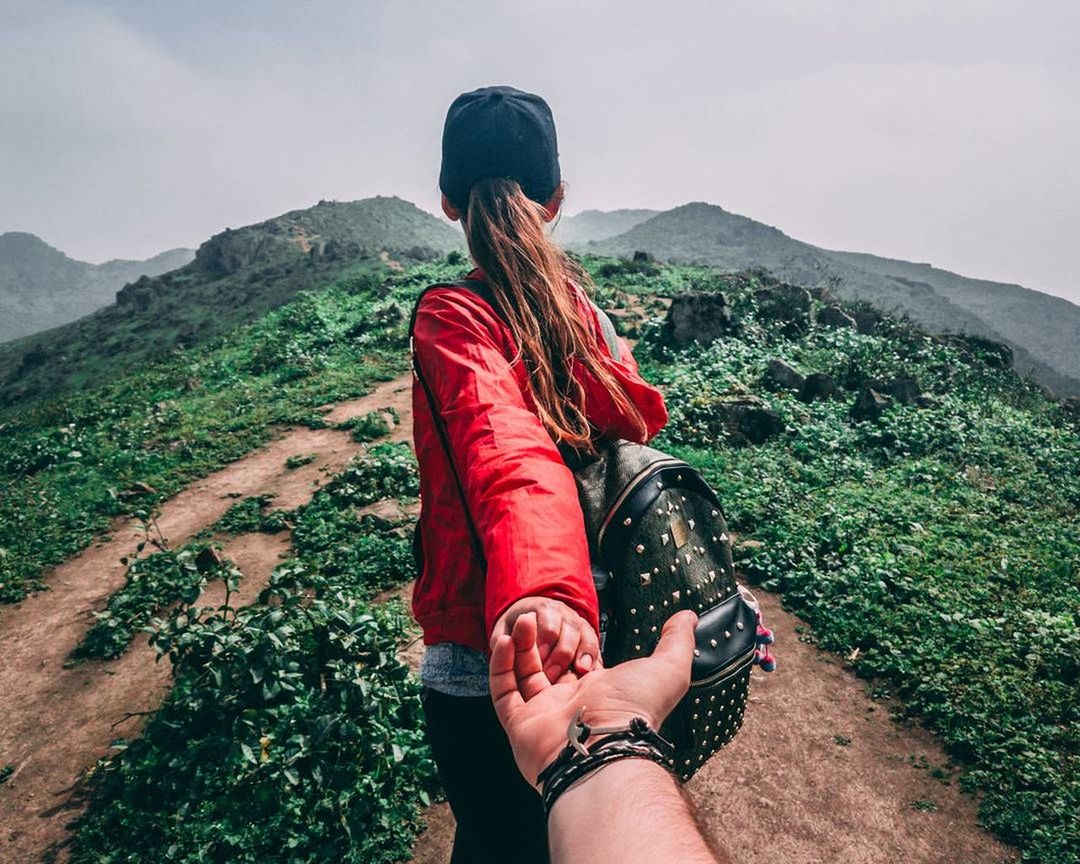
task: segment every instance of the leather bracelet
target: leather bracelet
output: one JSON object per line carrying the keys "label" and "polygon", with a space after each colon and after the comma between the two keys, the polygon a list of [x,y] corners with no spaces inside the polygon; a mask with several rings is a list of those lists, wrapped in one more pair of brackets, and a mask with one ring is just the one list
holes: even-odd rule
{"label": "leather bracelet", "polygon": [[580,742],[570,738],[571,742],[550,765],[541,772],[536,783],[542,787],[542,798],[545,814],[549,815],[553,805],[559,796],[594,771],[613,762],[628,758],[645,758],[674,773],[674,747],[639,716],[631,721],[626,730],[615,732],[600,739],[586,750]]}

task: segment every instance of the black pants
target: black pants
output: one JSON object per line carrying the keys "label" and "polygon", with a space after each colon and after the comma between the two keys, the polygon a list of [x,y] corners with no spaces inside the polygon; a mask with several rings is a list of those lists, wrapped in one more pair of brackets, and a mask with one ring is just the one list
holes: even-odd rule
{"label": "black pants", "polygon": [[429,742],[457,826],[450,864],[549,864],[546,823],[539,794],[522,778],[515,764],[509,743],[495,713],[490,697],[453,697],[425,687],[422,693]]}

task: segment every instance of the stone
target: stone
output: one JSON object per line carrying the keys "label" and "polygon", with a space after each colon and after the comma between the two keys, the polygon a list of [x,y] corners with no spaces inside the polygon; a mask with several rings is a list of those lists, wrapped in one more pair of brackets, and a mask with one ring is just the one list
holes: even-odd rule
{"label": "stone", "polygon": [[772,390],[798,390],[804,385],[805,377],[791,366],[782,360],[774,358],[769,360],[766,372],[763,379],[766,386]]}
{"label": "stone", "polygon": [[921,393],[921,389],[916,379],[912,376],[902,375],[886,381],[876,381],[871,384],[873,388],[881,393],[890,397],[901,404],[908,405],[913,405]]}
{"label": "stone", "polygon": [[695,342],[706,345],[735,330],[735,324],[729,298],[722,292],[688,291],[675,296],[668,310],[662,334],[662,341],[666,344],[681,348]]}
{"label": "stone", "polygon": [[934,407],[937,403],[937,400],[930,394],[921,393],[916,396],[913,404],[917,407],[925,409]]}
{"label": "stone", "polygon": [[783,432],[785,428],[782,418],[761,399],[751,395],[725,397],[710,407],[714,421],[710,423],[713,432],[721,434],[733,445],[758,445]]}
{"label": "stone", "polygon": [[1013,350],[1009,345],[984,337],[973,335],[947,334],[937,338],[940,342],[951,345],[970,357],[980,360],[991,368],[1006,369],[1012,368],[1013,362]]}
{"label": "stone", "polygon": [[807,376],[798,394],[798,400],[808,404],[815,401],[833,398],[839,393],[839,389],[834,379],[830,375],[823,373],[813,373]]}
{"label": "stone", "polygon": [[636,250],[633,254],[632,260],[636,263],[646,262],[651,263],[655,261],[655,259],[652,254],[646,251]]}
{"label": "stone", "polygon": [[850,410],[851,419],[858,421],[867,420],[877,421],[891,401],[888,397],[869,387],[864,387],[859,393]]}
{"label": "stone", "polygon": [[816,321],[819,325],[832,328],[858,329],[858,325],[855,318],[845,312],[836,306],[826,306],[825,308],[818,311],[816,317]]}
{"label": "stone", "polygon": [[813,311],[810,293],[804,288],[783,283],[779,283],[757,290],[754,295],[758,311],[757,316],[760,321],[779,325],[778,329],[786,336],[796,337],[807,332],[813,322]]}
{"label": "stone", "polygon": [[861,334],[873,335],[877,332],[878,324],[886,317],[880,311],[869,306],[859,305],[860,306],[850,307],[845,311],[856,323],[857,332]]}

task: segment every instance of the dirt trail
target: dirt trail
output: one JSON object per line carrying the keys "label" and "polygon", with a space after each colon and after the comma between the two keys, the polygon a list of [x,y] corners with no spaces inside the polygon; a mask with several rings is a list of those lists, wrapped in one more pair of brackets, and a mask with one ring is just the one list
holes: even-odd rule
{"label": "dirt trail", "polygon": [[[861,683],[834,658],[799,640],[806,626],[780,608],[779,598],[759,593],[769,624],[777,632],[780,669],[771,676],[755,673],[746,723],[741,734],[688,785],[705,826],[738,862],[766,860],[791,864],[895,862],[1001,862],[1015,860],[1015,853],[976,826],[976,801],[930,776],[926,766],[946,766],[947,758],[931,734],[891,722],[887,704],[870,700]],[[92,621],[91,613],[124,581],[120,556],[130,554],[139,538],[136,524],[120,521],[106,539],[55,570],[46,580],[51,590],[34,596],[0,616],[0,689],[6,709],[0,724],[0,765],[13,764],[16,772],[0,790],[0,861],[31,862],[67,835],[64,826],[76,813],[67,790],[117,735],[136,734],[140,718],[125,716],[157,706],[168,687],[168,666],[157,662],[142,639],[121,660],[62,669],[64,660]],[[339,431],[296,429],[175,496],[162,506],[160,529],[174,547],[218,519],[237,496],[275,493],[274,506],[290,509],[308,500],[326,473],[338,470],[362,447]],[[246,575],[235,603],[251,602],[288,546],[287,534],[246,536],[224,539],[225,552]],[[383,407],[395,407],[402,420],[390,439],[407,440],[411,433],[407,378],[385,383],[369,396],[327,408],[332,424]],[[437,805],[428,812],[429,829],[416,842],[414,864],[443,864],[448,860],[454,821],[446,805]],[[291,472],[283,467],[287,456],[317,452],[317,460]],[[418,640],[403,647],[403,655],[415,669],[423,652]],[[212,585],[204,599],[221,599],[222,587]],[[385,595],[407,598],[411,585]]]}
{"label": "dirt trail", "polygon": [[[715,756],[687,785],[704,827],[736,862],[879,864],[976,864],[1014,861],[1016,853],[976,825],[976,800],[959,792],[954,778],[947,786],[916,765],[945,766],[948,761],[939,743],[925,730],[900,725],[889,719],[889,705],[868,698],[864,684],[833,657],[798,639],[809,627],[781,609],[779,597],[758,591],[767,623],[776,633],[778,670],[770,675],[754,671],[745,726],[730,746]],[[428,829],[415,844],[413,864],[446,864],[453,839],[453,816],[443,803],[428,811]]]}
{"label": "dirt trail", "polygon": [[[13,775],[0,788],[0,862],[36,862],[43,851],[65,838],[64,826],[75,814],[69,792],[84,770],[103,754],[112,738],[138,732],[139,714],[157,706],[170,684],[168,663],[154,663],[154,654],[141,637],[123,657],[113,662],[87,662],[66,670],[62,665],[93,620],[93,614],[124,581],[123,555],[132,555],[142,536],[137,521],[119,519],[105,538],[51,572],[44,580],[50,589],[31,596],[17,606],[4,609],[0,621],[0,696],[4,705],[0,728],[0,765],[14,765]],[[297,428],[285,431],[262,448],[195,483],[163,504],[157,526],[173,548],[219,519],[237,497],[273,493],[275,508],[293,508],[308,501],[328,473],[336,472],[363,447],[342,430]],[[224,554],[236,562],[244,576],[234,602],[241,604],[254,600],[281,555],[289,551],[288,536],[284,533],[223,538]],[[328,407],[327,419],[331,424],[384,407],[394,407],[403,421],[391,437],[399,441],[410,435],[410,388],[407,376],[380,385],[370,395]],[[315,461],[290,471],[284,465],[288,456],[317,453]],[[224,596],[220,585],[210,587],[204,599],[210,603]]]}

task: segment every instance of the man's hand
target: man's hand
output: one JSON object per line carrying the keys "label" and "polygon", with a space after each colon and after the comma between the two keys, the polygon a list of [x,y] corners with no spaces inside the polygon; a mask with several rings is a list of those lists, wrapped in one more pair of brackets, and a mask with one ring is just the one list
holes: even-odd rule
{"label": "man's hand", "polygon": [[579,679],[573,672],[566,672],[553,684],[549,679],[539,651],[537,615],[529,611],[518,616],[509,635],[500,635],[494,640],[489,672],[492,697],[497,715],[507,733],[519,768],[529,783],[536,785],[537,775],[552,762],[567,744],[567,729],[577,710],[584,707],[583,720],[591,726],[616,726],[628,723],[633,717],[640,716],[656,730],[689,687],[697,615],[687,609],[669,618],[663,628],[661,640],[650,657],[629,661],[610,669],[601,667]]}
{"label": "man's hand", "polygon": [[588,622],[564,602],[541,596],[529,596],[515,602],[500,617],[493,628],[490,644],[493,651],[499,637],[510,634],[519,618],[528,613],[534,613],[536,626],[536,643],[542,668],[550,682],[556,682],[568,669],[582,676],[601,664],[598,636]]}

